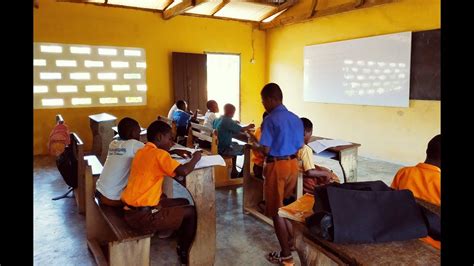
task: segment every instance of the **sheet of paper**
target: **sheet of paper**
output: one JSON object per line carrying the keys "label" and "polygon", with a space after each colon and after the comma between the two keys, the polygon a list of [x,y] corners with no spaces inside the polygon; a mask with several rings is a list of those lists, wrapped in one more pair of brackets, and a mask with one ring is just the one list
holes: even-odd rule
{"label": "sheet of paper", "polygon": [[320,139],[322,140],[318,140],[308,143],[308,147],[309,146],[317,153],[319,153],[329,148],[334,147],[353,144],[351,143],[346,141],[333,139]]}
{"label": "sheet of paper", "polygon": [[314,152],[319,153],[328,148],[326,147],[317,141],[317,140],[309,143],[308,144],[308,145]]}
{"label": "sheet of paper", "polygon": [[[224,159],[219,155],[209,155],[207,156],[202,156],[199,162],[196,164],[195,169],[197,169],[212,166],[218,166],[216,165],[224,166],[226,165]],[[186,163],[190,161],[190,159],[185,159],[181,158],[176,160],[182,164]]]}
{"label": "sheet of paper", "polygon": [[175,143],[176,144],[169,149],[172,150],[177,149],[186,150],[192,153],[192,154],[196,151],[202,151],[202,149],[195,149],[186,147],[179,144]]}

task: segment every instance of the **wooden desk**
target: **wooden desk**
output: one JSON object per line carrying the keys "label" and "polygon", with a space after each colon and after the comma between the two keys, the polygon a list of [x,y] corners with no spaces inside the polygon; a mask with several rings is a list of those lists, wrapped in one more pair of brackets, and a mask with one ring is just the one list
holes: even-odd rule
{"label": "wooden desk", "polygon": [[200,125],[201,124],[202,125],[204,123],[205,117],[204,115],[199,115],[198,113],[197,119]]}
{"label": "wooden desk", "polygon": [[[357,164],[358,148],[362,145],[357,143],[353,143],[349,145],[340,146],[329,148],[325,150],[333,154],[330,158],[338,161],[342,169],[344,177],[344,182],[357,182]],[[310,142],[321,139],[331,139],[329,138],[321,137],[317,136],[311,136]]]}
{"label": "wooden desk", "polygon": [[214,167],[207,167],[205,168],[197,169],[190,173],[185,179],[185,186],[191,195],[193,199],[197,215],[197,224],[196,235],[190,249],[189,258],[189,265],[213,265],[215,260],[216,246],[216,218],[215,195],[214,172]]}
{"label": "wooden desk", "polygon": [[[189,265],[213,265],[215,260],[216,244],[216,211],[215,204],[214,171],[213,167],[205,167],[207,168],[196,169],[185,178],[184,185],[189,192],[193,200],[197,215],[197,227],[195,237],[189,252]],[[110,229],[99,212],[98,207],[94,202],[95,180],[91,175],[91,170],[89,166],[86,172],[86,213],[86,224],[88,244],[91,251],[95,248],[88,243],[96,242],[100,243],[114,241],[113,236]],[[150,247],[149,242],[142,247],[146,249],[145,254],[149,254]],[[94,256],[100,266],[101,256]],[[128,254],[124,252],[124,257]]]}
{"label": "wooden desk", "polygon": [[91,115],[89,116],[90,122],[90,126],[92,131],[93,141],[92,153],[96,155],[101,163],[104,164],[107,156],[108,151],[108,147],[114,136],[114,132],[110,127],[115,126],[117,117],[106,113],[100,113],[102,114]]}
{"label": "wooden desk", "polygon": [[[144,143],[148,142],[147,141],[147,129],[145,128],[141,128],[140,137],[140,139],[139,140]],[[113,126],[112,129],[114,132],[114,137],[112,138],[118,138],[118,128],[117,126]]]}

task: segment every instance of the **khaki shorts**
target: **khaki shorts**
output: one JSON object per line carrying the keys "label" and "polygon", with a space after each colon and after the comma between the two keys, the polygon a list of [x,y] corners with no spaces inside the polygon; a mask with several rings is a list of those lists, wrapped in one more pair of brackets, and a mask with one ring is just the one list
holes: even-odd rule
{"label": "khaki shorts", "polygon": [[267,216],[272,217],[278,214],[278,209],[283,206],[283,199],[287,198],[294,193],[297,181],[298,171],[299,171],[297,159],[293,159],[289,160],[281,160],[264,164],[263,175],[265,178],[264,184],[265,190],[265,207],[266,205],[265,214]]}
{"label": "khaki shorts", "polygon": [[184,206],[190,206],[188,199],[181,198],[171,199],[168,198],[160,200],[160,204],[158,206],[145,209],[124,210],[124,216],[125,220],[131,227],[140,232],[145,233],[154,233],[158,231],[173,230],[177,230],[181,225],[184,215]]}

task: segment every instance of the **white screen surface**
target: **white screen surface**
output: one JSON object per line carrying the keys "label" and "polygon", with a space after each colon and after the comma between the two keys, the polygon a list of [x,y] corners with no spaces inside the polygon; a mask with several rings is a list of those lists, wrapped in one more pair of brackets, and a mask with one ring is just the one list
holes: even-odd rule
{"label": "white screen surface", "polygon": [[304,47],[304,101],[315,102],[385,106],[402,107],[408,107],[409,103],[410,62],[411,50],[411,32],[398,33],[315,45]]}

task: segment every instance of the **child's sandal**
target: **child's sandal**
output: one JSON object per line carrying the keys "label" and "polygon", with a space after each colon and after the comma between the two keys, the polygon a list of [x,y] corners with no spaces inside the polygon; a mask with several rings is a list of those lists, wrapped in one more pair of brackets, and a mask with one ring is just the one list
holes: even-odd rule
{"label": "child's sandal", "polygon": [[281,257],[279,252],[272,252],[268,254],[267,253],[266,259],[270,262],[274,264],[284,265],[293,266],[294,264],[292,255],[290,255],[286,257]]}

